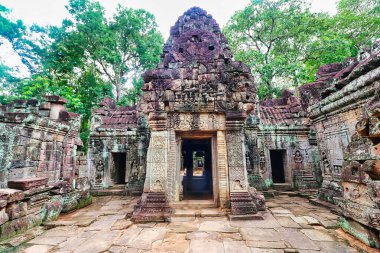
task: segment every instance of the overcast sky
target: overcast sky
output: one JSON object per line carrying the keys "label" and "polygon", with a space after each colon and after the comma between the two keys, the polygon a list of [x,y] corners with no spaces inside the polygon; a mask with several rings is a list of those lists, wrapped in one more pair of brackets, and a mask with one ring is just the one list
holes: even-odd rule
{"label": "overcast sky", "polygon": [[[222,28],[234,12],[243,8],[251,1],[249,0],[98,0],[105,8],[108,16],[111,16],[118,4],[133,8],[142,8],[154,14],[160,30],[166,40],[169,34],[170,27],[174,24],[178,17],[191,7],[198,6],[204,9],[215,18]],[[0,0],[0,4],[4,5],[8,8],[12,9],[12,13],[11,17],[15,19],[21,19],[27,26],[35,23],[42,26],[49,25],[55,25],[59,26],[64,18],[69,15],[64,6],[68,4],[68,0]],[[312,9],[317,12],[324,11],[335,14],[335,0],[309,0],[312,5]],[[6,62],[12,65],[17,65],[17,59],[8,59],[15,57],[7,54],[6,59],[4,59],[4,52],[9,50],[4,44],[0,49],[0,55]]]}

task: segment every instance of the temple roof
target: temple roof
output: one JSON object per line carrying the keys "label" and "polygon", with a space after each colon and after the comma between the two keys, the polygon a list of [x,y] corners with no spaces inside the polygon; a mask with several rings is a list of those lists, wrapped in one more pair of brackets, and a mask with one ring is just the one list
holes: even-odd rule
{"label": "temple roof", "polygon": [[359,54],[357,58],[352,58],[354,57],[347,58],[343,64],[337,63],[328,64],[320,67],[316,75],[316,81],[299,87],[299,89],[301,96],[301,103],[303,108],[305,109],[311,105],[318,103],[322,99],[338,91],[357,78],[376,68],[380,67],[380,41],[374,44],[373,49],[363,49]]}
{"label": "temple roof", "polygon": [[295,125],[299,124],[300,120],[304,115],[304,114],[299,101],[295,97],[292,92],[288,90],[283,90],[281,98],[269,99],[263,100],[259,102],[260,122],[263,125]]}
{"label": "temple roof", "polygon": [[117,106],[114,100],[106,96],[99,104],[99,109],[93,109],[93,114],[97,116],[97,120],[95,128],[110,129],[122,129],[129,130],[137,128],[138,124],[138,119],[140,114],[137,109],[137,106]]}
{"label": "temple roof", "polygon": [[169,112],[195,112],[201,110],[205,112],[219,112],[232,111],[244,113],[242,109],[243,105],[249,103],[253,105],[256,99],[256,88],[248,67],[241,62],[234,61],[226,39],[222,33],[218,24],[207,12],[197,7],[193,7],[180,16],[171,30],[169,39],[163,48],[161,60],[156,69],[146,71],[143,75],[144,82],[141,108],[145,113],[162,111]]}

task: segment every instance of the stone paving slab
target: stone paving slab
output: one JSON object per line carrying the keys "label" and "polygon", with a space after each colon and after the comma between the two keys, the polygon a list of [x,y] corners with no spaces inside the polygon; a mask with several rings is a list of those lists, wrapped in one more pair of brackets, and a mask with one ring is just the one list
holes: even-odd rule
{"label": "stone paving slab", "polygon": [[73,252],[74,253],[90,253],[101,252],[105,251],[110,248],[113,243],[114,239],[118,237],[121,233],[118,231],[109,231],[106,233],[102,231],[98,231],[92,236],[88,238],[80,244],[77,247]]}
{"label": "stone paving slab", "polygon": [[[265,220],[230,221],[225,217],[201,217],[194,215],[190,220],[186,217],[173,217],[172,222],[135,224],[126,217],[126,209],[132,209],[134,201],[127,197],[120,197],[114,196],[94,198],[94,204],[88,207],[68,215],[64,215],[56,222],[59,226],[48,226],[49,229],[26,244],[16,252],[30,253],[143,253],[193,252],[197,253],[289,253],[293,252],[304,253],[353,253],[358,252],[338,238],[335,229],[331,229],[330,225],[336,223],[336,215],[330,214],[327,209],[310,205],[306,199],[295,197],[282,196],[271,199],[267,202],[268,210],[260,213]],[[198,213],[204,213],[208,216],[216,215],[216,211],[212,209],[200,209]]]}
{"label": "stone paving slab", "polygon": [[201,239],[203,240],[191,240],[190,245],[189,253],[196,253],[205,252],[207,249],[207,253],[217,253],[224,252],[224,247],[223,243],[219,241],[206,239]]}
{"label": "stone paving slab", "polygon": [[210,231],[226,233],[234,233],[239,231],[239,229],[235,227],[232,227],[227,220],[222,220],[224,221],[206,221],[202,222],[199,228],[199,231]]}
{"label": "stone paving slab", "polygon": [[23,249],[23,253],[48,253],[53,247],[54,246],[44,245],[34,245],[30,247],[24,250]]}
{"label": "stone paving slab", "polygon": [[246,245],[244,241],[238,241],[224,240],[223,243],[224,248],[224,252],[239,253],[250,253],[250,250]]}
{"label": "stone paving slab", "polygon": [[148,250],[151,249],[152,243],[159,240],[163,240],[165,236],[165,235],[168,230],[164,228],[145,228],[136,236],[127,243],[126,246],[138,249]]}

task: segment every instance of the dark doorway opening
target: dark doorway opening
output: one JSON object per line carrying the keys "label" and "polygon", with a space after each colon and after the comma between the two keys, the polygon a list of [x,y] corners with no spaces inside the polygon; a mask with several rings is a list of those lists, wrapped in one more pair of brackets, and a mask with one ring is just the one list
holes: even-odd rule
{"label": "dark doorway opening", "polygon": [[184,139],[182,146],[182,161],[181,174],[183,177],[182,183],[183,189],[183,195],[184,199],[208,199],[212,198],[213,194],[212,187],[212,162],[211,139]]}
{"label": "dark doorway opening", "polygon": [[272,177],[273,183],[285,183],[284,161],[285,154],[285,150],[270,150],[270,154],[272,173]]}
{"label": "dark doorway opening", "polygon": [[111,178],[115,185],[116,184],[125,184],[126,168],[126,153],[112,153],[113,162],[114,166],[112,170],[111,171]]}

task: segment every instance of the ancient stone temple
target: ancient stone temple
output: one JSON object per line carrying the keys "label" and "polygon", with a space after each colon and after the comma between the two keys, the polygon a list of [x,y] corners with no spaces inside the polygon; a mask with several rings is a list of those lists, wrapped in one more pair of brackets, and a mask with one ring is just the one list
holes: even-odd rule
{"label": "ancient stone temple", "polygon": [[303,105],[307,108],[309,116],[315,128],[317,136],[317,140],[321,162],[321,168],[323,176],[323,184],[319,194],[319,198],[332,202],[334,197],[341,197],[343,194],[343,189],[340,183],[344,158],[343,152],[349,143],[352,135],[356,132],[355,126],[358,120],[366,109],[365,105],[370,99],[374,97],[376,90],[379,85],[379,48],[375,44],[373,49],[363,50],[357,58],[348,58],[344,64],[331,64],[321,67],[317,73],[317,82],[299,87]]}
{"label": "ancient stone temple", "polygon": [[[211,211],[211,217],[229,215],[230,221],[223,219],[223,223],[211,222],[227,233],[236,232],[247,223],[253,226],[239,232],[250,238],[254,238],[259,220],[267,216],[271,236],[282,234],[276,245],[293,251],[280,241],[289,241],[293,248],[322,250],[311,242],[304,243],[309,232],[312,239],[326,238],[321,229],[311,229],[307,224],[315,225],[315,219],[327,229],[336,228],[336,215],[324,211],[306,216],[318,209],[300,197],[311,196],[311,202],[326,206],[339,214],[339,224],[342,229],[371,247],[380,248],[380,154],[378,149],[380,144],[380,42],[361,52],[358,58],[349,58],[343,63],[332,63],[319,68],[315,82],[303,85],[294,91],[284,90],[278,98],[258,100],[255,83],[249,68],[242,63],[234,60],[225,38],[215,20],[202,9],[195,7],[185,12],[172,27],[157,67],[144,73],[141,99],[135,106],[116,106],[115,101],[107,97],[93,110],[87,153],[77,151],[82,144],[79,136],[81,116],[67,111],[65,99],[58,96],[47,96],[42,100],[17,100],[7,105],[0,105],[0,239],[7,239],[36,225],[49,224],[63,212],[69,212],[92,203],[91,195],[120,195],[116,201],[111,197],[104,197],[119,211],[113,212],[97,203],[86,211],[97,217],[90,220],[87,216],[78,226],[93,224],[96,230],[109,225],[110,241],[120,233],[112,230],[125,230],[135,222],[156,221],[171,221],[195,206],[200,207],[191,214],[194,220]],[[263,195],[270,197],[281,194],[295,197],[292,204],[282,198],[274,199],[271,203],[272,216],[266,208]],[[133,228],[118,239],[119,243],[130,236],[131,231],[144,232],[143,226]],[[155,233],[160,230],[170,231],[158,224],[148,236],[158,240]],[[72,215],[64,221],[71,222]],[[302,228],[304,234],[295,231]],[[122,216],[121,221],[111,225]]]}
{"label": "ancient stone temple", "polygon": [[271,188],[282,190],[318,188],[318,184],[321,180],[319,161],[319,156],[315,137],[315,133],[305,111],[301,106],[300,102],[291,91],[284,90],[280,98],[263,100],[258,103],[254,112],[250,114],[245,127],[247,167],[250,185],[259,190],[267,190]]}
{"label": "ancient stone temple", "polygon": [[285,90],[280,98],[261,101],[257,99],[254,81],[249,69],[240,62],[234,61],[224,36],[215,20],[204,11],[198,8],[192,8],[179,18],[172,28],[168,42],[164,46],[161,60],[156,69],[148,71],[143,75],[144,82],[141,100],[136,107],[116,107],[115,102],[107,98],[93,112],[89,145],[88,166],[79,172],[90,178],[93,193],[102,193],[102,189],[111,188],[113,192],[122,190],[125,194],[142,194],[142,198],[133,216],[135,220],[165,219],[170,214],[172,206],[179,206],[186,201],[199,200],[207,200],[212,206],[231,211],[233,215],[242,215],[253,216],[258,210],[263,209],[263,199],[250,189],[267,190],[274,188],[278,190],[304,189],[317,188],[322,180],[319,165],[319,158],[314,131],[304,108],[292,92]]}
{"label": "ancient stone temple", "polygon": [[99,189],[111,186],[122,185],[127,194],[141,195],[145,177],[146,159],[146,155],[149,142],[149,129],[144,115],[134,107],[116,107],[115,102],[109,98],[105,98],[100,104],[98,109],[93,109],[93,116],[91,124],[91,130],[89,148],[90,157],[88,167],[82,170],[83,176],[90,177],[92,184],[92,189]]}
{"label": "ancient stone temple", "polygon": [[250,71],[244,64],[233,60],[225,38],[215,20],[204,11],[198,8],[192,8],[181,16],[171,30],[170,37],[164,47],[161,61],[156,69],[146,72],[143,76],[144,81],[141,108],[148,119],[151,131],[147,159],[146,175],[142,199],[134,214],[134,220],[152,219],[160,208],[167,208],[166,201],[175,202],[200,196],[212,199],[216,206],[227,207],[231,204],[232,213],[237,215],[256,214],[256,208],[248,191],[248,179],[245,160],[244,125],[247,115],[254,109],[256,98],[256,89]]}

